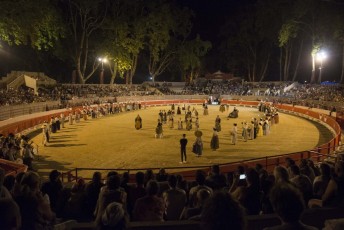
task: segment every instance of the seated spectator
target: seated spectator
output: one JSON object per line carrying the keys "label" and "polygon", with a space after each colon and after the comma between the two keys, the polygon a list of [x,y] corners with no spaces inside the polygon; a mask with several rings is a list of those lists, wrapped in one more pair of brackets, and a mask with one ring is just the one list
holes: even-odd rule
{"label": "seated spectator", "polygon": [[320,175],[320,171],[319,167],[317,167],[315,166],[313,161],[310,159],[308,159],[307,162],[308,166],[312,169],[313,169],[313,170],[315,177]]}
{"label": "seated spectator", "polygon": [[189,190],[188,185],[188,183],[181,174],[177,174],[176,176],[177,180],[177,188],[181,189],[185,191],[188,191]]}
{"label": "seated spectator", "polygon": [[289,178],[289,174],[287,168],[286,168],[282,166],[276,166],[274,169],[274,173],[275,181],[276,185],[278,183],[290,183]]}
{"label": "seated spectator", "polygon": [[146,196],[146,190],[144,186],[144,173],[142,172],[137,172],[135,176],[136,181],[136,185],[132,187],[129,188],[128,199],[127,198],[128,206],[128,210],[129,214],[131,214],[133,210],[136,200],[145,196]]}
{"label": "seated spectator", "polygon": [[149,169],[147,169],[145,173],[144,184],[146,186],[148,182],[148,181],[153,180],[155,180],[155,176],[153,172],[153,170]]}
{"label": "seated spectator", "polygon": [[105,230],[109,229],[114,230],[125,230],[127,225],[128,219],[127,215],[124,209],[122,204],[115,202],[113,202],[108,205],[107,206],[102,216],[100,229]]}
{"label": "seated spectator", "polygon": [[43,194],[47,194],[49,197],[51,209],[55,212],[57,212],[57,203],[60,197],[63,186],[61,181],[60,178],[61,173],[57,170],[52,170],[49,175],[49,181],[44,182],[42,185],[41,190]]}
{"label": "seated spectator", "polygon": [[300,220],[301,215],[305,208],[304,201],[302,195],[299,190],[292,185],[287,183],[280,183],[275,186],[271,189],[270,198],[274,210],[281,220],[283,225],[267,228],[264,230],[297,230],[295,229],[302,230],[313,230],[317,229],[317,228],[303,224]]}
{"label": "seated spectator", "polygon": [[22,229],[29,229],[27,230],[36,229],[51,229],[55,222],[55,215],[52,211],[50,207],[49,202],[46,197],[43,196],[40,190],[40,178],[37,173],[33,172],[28,172],[23,175],[21,182],[21,190],[19,194],[15,197],[14,197],[20,209],[21,216],[22,220]]}
{"label": "seated spectator", "polygon": [[218,190],[224,188],[226,185],[226,179],[224,175],[220,173],[220,169],[219,165],[212,165],[210,174],[209,175],[206,179],[206,185],[210,187],[214,190]]}
{"label": "seated spectator", "polygon": [[186,193],[185,191],[176,187],[177,185],[177,179],[175,175],[170,175],[168,178],[168,183],[170,187],[170,189],[169,189],[163,193],[163,197],[166,207],[166,220],[177,220],[179,219],[187,200]]}
{"label": "seated spectator", "polygon": [[95,172],[93,175],[92,180],[86,184],[85,189],[85,193],[87,202],[87,206],[86,211],[88,214],[88,216],[92,216],[96,206],[99,195],[101,189],[104,185],[101,180],[101,173],[99,172]]}
{"label": "seated spectator", "polygon": [[313,183],[313,189],[314,197],[318,199],[322,197],[326,190],[328,184],[331,178],[331,166],[326,163],[321,163],[320,168],[320,175],[316,177]]}
{"label": "seated spectator", "polygon": [[292,165],[290,168],[290,180],[301,192],[306,204],[313,196],[313,189],[312,184],[309,178],[306,176],[302,174],[300,174],[300,170],[298,166],[296,165]]}
{"label": "seated spectator", "polygon": [[333,177],[329,182],[324,194],[323,195],[320,201],[315,199],[309,201],[308,206],[311,207],[316,207],[318,206],[323,207],[327,206],[334,207],[343,207],[344,205],[344,162],[342,161],[337,161],[335,165],[335,174]]}
{"label": "seated spectator", "polygon": [[[246,180],[247,186],[239,186],[232,192],[232,196],[241,203],[241,205],[245,208],[246,212],[246,214],[251,215],[258,215],[260,212],[261,208],[260,206],[260,202],[262,195],[260,191],[259,177],[258,172],[254,169],[249,167],[246,171]],[[239,179],[238,175],[237,177],[236,175],[233,184],[234,187],[237,183],[238,184]],[[233,190],[232,187],[231,190]]]}
{"label": "seated spectator", "polygon": [[15,180],[16,180],[14,176],[12,175],[7,175],[4,180],[3,184],[7,189],[10,193],[11,194],[13,194],[15,184]]}
{"label": "seated spectator", "polygon": [[191,188],[189,192],[189,207],[195,207],[196,205],[196,196],[198,191],[202,189],[204,189],[208,190],[211,195],[213,194],[213,189],[205,185],[205,181],[206,179],[204,171],[200,170],[197,170],[196,173],[196,179],[197,185]]}
{"label": "seated spectator", "polygon": [[123,206],[123,208],[126,208],[126,203],[127,195],[124,191],[124,190],[120,188],[120,176],[113,173],[107,178],[106,185],[107,186],[102,187],[99,196],[94,214],[96,217],[95,223],[99,225],[101,222],[101,218],[108,204],[115,202],[121,203]]}
{"label": "seated spectator", "polygon": [[0,198],[12,198],[11,194],[10,193],[7,189],[3,184],[5,179],[5,170],[1,168],[0,169]]}
{"label": "seated spectator", "polygon": [[302,159],[299,167],[300,169],[300,173],[306,176],[310,179],[311,183],[313,183],[315,176],[314,170],[310,167],[308,161],[306,159]]}
{"label": "seated spectator", "polygon": [[20,211],[18,206],[14,200],[10,198],[0,198],[0,229],[7,230],[15,230],[20,229],[21,225],[21,218]]}
{"label": "seated spectator", "polygon": [[71,195],[66,204],[65,209],[66,216],[69,218],[79,220],[85,220],[87,215],[86,210],[87,207],[86,202],[85,183],[84,179],[80,178],[79,178],[76,183],[72,185],[71,191]]}
{"label": "seated spectator", "polygon": [[224,230],[228,230],[232,229],[239,230],[245,229],[246,221],[244,213],[244,210],[238,202],[232,198],[232,196],[228,193],[218,191],[214,193],[214,194],[206,203],[201,214],[201,229],[206,230],[217,230],[219,229]]}
{"label": "seated spectator", "polygon": [[128,194],[129,187],[128,183],[129,183],[130,176],[128,172],[124,172],[122,175],[121,180],[120,187]]}
{"label": "seated spectator", "polygon": [[180,219],[182,219],[183,220],[192,218],[193,219],[200,219],[200,214],[202,213],[204,206],[207,201],[211,196],[211,193],[206,189],[201,189],[197,192],[196,197],[196,201],[195,199],[196,204],[195,207],[185,207],[181,215]]}
{"label": "seated spectator", "polygon": [[163,199],[157,196],[159,189],[159,184],[154,180],[150,180],[147,184],[146,190],[148,194],[144,197],[138,199],[135,204],[133,211],[133,219],[136,221],[164,221],[163,217],[165,210],[165,204]]}
{"label": "seated spectator", "polygon": [[165,169],[163,168],[162,168],[158,171],[160,172],[156,174],[156,180],[159,182],[167,181],[168,177],[168,174],[167,174]]}

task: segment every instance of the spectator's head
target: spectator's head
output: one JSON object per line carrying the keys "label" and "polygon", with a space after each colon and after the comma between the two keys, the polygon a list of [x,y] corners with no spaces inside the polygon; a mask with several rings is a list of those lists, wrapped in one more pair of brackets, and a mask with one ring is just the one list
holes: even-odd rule
{"label": "spectator's head", "polygon": [[303,197],[300,191],[294,186],[290,184],[277,184],[271,189],[270,194],[270,200],[274,210],[277,214],[282,220],[284,222],[296,222],[300,220],[300,217],[303,211],[305,206]]}
{"label": "spectator's head", "polygon": [[111,176],[115,176],[119,174],[115,171],[111,171],[107,173],[107,178]]}
{"label": "spectator's head", "polygon": [[344,177],[344,161],[337,161],[335,165],[335,172],[338,177]]}
{"label": "spectator's head", "polygon": [[30,171],[24,174],[21,180],[21,189],[23,193],[36,192],[38,192],[40,188],[40,178],[38,174],[34,172]]}
{"label": "spectator's head", "polygon": [[80,192],[84,191],[85,185],[85,180],[83,178],[79,178],[76,182],[75,185],[74,183],[71,189],[72,192]]}
{"label": "spectator's head", "polygon": [[153,170],[149,169],[147,169],[145,173],[145,180],[146,184],[149,180],[154,180],[155,178],[155,174],[154,176]]}
{"label": "spectator's head", "polygon": [[295,161],[292,159],[288,157],[285,159],[285,161],[288,168],[290,167],[290,166],[295,164]]}
{"label": "spectator's head", "polygon": [[127,222],[125,216],[125,212],[122,204],[115,202],[111,202],[113,203],[108,204],[102,216],[102,224],[107,227],[109,227],[112,229],[119,230],[126,229],[126,226]]}
{"label": "spectator's head", "polygon": [[300,175],[300,169],[297,165],[294,165],[290,166],[290,177],[292,178],[296,176]]}
{"label": "spectator's head", "polygon": [[49,175],[49,180],[52,182],[56,182],[59,178],[61,174],[58,170],[52,170]]}
{"label": "spectator's head", "polygon": [[255,185],[259,186],[259,176],[258,172],[254,169],[252,168],[248,168],[246,171],[246,180],[248,185]]}
{"label": "spectator's head", "polygon": [[220,173],[220,169],[219,165],[212,165],[211,170],[212,174],[215,175],[219,175]]}
{"label": "spectator's head", "polygon": [[217,192],[207,201],[203,209],[201,216],[202,228],[206,230],[214,230],[223,229],[221,230],[234,229],[239,230],[245,228],[245,220],[244,211],[238,202],[233,199],[229,193],[221,192]]}
{"label": "spectator's head", "polygon": [[308,163],[307,159],[302,159],[300,163],[300,168],[308,167]]}
{"label": "spectator's head", "polygon": [[96,171],[96,173],[95,171],[92,177],[92,182],[97,183],[101,183],[102,176],[100,172]]}
{"label": "spectator's head", "polygon": [[13,175],[9,175],[5,177],[3,184],[7,189],[8,191],[12,191],[14,187],[15,183],[15,177]]}
{"label": "spectator's head", "polygon": [[120,186],[120,179],[119,175],[114,175],[109,177],[108,176],[106,183],[107,187],[111,190],[118,189]]}
{"label": "spectator's head", "polygon": [[2,186],[4,182],[5,176],[5,170],[1,168],[0,169],[0,186]]}
{"label": "spectator's head", "polygon": [[206,179],[204,171],[200,170],[197,170],[196,175],[196,182],[200,185],[204,185]]}
{"label": "spectator's head", "polygon": [[10,199],[8,199],[0,198],[0,229],[6,229],[13,230],[20,229],[21,223],[21,219],[20,210],[18,206],[14,200]]}
{"label": "spectator's head", "polygon": [[151,180],[149,181],[148,182],[146,187],[147,195],[151,196],[156,195],[157,195],[159,191],[159,183],[158,185],[157,181],[153,180]]}
{"label": "spectator's head", "polygon": [[329,164],[325,163],[321,163],[320,165],[320,169],[321,175],[325,176],[329,178],[331,175],[331,168]]}
{"label": "spectator's head", "polygon": [[177,177],[176,176],[172,174],[173,175],[169,175],[168,179],[168,183],[171,188],[176,188],[177,184]]}
{"label": "spectator's head", "polygon": [[128,172],[124,172],[122,175],[122,183],[129,183],[130,176]]}
{"label": "spectator's head", "polygon": [[289,176],[288,172],[286,168],[282,166],[276,166],[274,170],[275,182],[278,183],[288,182],[289,180]]}
{"label": "spectator's head", "polygon": [[135,176],[136,184],[141,185],[145,184],[144,183],[144,178],[145,176],[143,172],[139,171],[140,172],[137,172]]}

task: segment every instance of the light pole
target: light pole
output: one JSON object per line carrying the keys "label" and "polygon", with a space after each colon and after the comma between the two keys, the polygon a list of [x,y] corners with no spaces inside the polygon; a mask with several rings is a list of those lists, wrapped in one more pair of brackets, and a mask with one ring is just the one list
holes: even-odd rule
{"label": "light pole", "polygon": [[319,74],[318,83],[321,84],[322,78],[322,74],[323,62],[327,57],[326,53],[323,51],[321,51],[316,54],[317,59],[320,63],[319,70]]}
{"label": "light pole", "polygon": [[107,60],[106,58],[98,58],[98,61],[102,62],[101,63],[101,70],[99,78],[100,80],[100,84],[104,84],[104,66],[103,66],[105,62],[106,64]]}

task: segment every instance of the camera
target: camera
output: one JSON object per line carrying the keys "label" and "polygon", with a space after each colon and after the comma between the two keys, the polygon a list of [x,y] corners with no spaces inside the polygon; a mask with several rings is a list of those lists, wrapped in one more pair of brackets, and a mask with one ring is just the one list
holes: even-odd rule
{"label": "camera", "polygon": [[240,181],[241,180],[246,178],[246,175],[244,174],[240,174],[239,177]]}

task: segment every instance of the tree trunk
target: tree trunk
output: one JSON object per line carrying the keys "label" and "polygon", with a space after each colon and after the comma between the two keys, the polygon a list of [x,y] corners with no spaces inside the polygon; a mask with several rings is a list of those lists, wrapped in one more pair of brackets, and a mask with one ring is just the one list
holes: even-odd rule
{"label": "tree trunk", "polygon": [[283,70],[282,72],[283,66],[282,64],[283,60],[283,47],[280,47],[280,81],[283,81]]}
{"label": "tree trunk", "polygon": [[292,80],[294,82],[296,80],[298,73],[300,62],[302,52],[303,48],[303,40],[302,38],[301,43],[299,49],[299,51],[297,61],[295,68],[295,69]]}
{"label": "tree trunk", "polygon": [[259,82],[260,82],[264,79],[268,68],[270,57],[270,53],[269,53],[264,65],[260,78]]}
{"label": "tree trunk", "polygon": [[110,67],[111,76],[110,85],[113,85],[117,74],[117,62],[114,62],[114,65],[112,70]]}
{"label": "tree trunk", "polygon": [[341,83],[343,84],[344,82],[344,43],[342,46],[342,68],[340,82]]}

